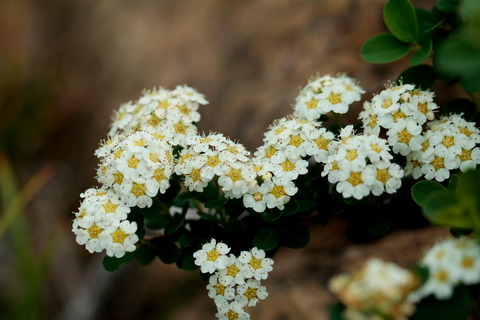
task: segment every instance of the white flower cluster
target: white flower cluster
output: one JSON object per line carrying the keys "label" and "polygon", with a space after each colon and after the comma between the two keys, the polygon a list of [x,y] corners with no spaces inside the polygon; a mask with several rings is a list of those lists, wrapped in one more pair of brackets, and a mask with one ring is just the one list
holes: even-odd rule
{"label": "white flower cluster", "polygon": [[332,278],[329,284],[330,290],[337,295],[346,308],[342,315],[347,320],[365,320],[380,319],[405,320],[414,313],[415,309],[414,304],[408,301],[408,295],[412,290],[418,286],[418,280],[414,274],[392,263],[388,263],[375,258],[370,258],[361,269],[351,274],[342,274]]}
{"label": "white flower cluster", "polygon": [[387,140],[393,152],[407,157],[407,163],[405,167],[405,174],[411,174],[416,179],[423,176],[428,180],[434,179],[440,182],[448,178],[451,170],[459,169],[463,171],[476,167],[480,162],[480,149],[476,146],[480,141],[480,132],[474,123],[466,121],[459,113],[443,117],[438,120],[434,120],[434,111],[439,107],[433,102],[434,92],[418,90],[411,84],[404,85],[392,85],[373,97],[372,100],[364,103],[364,108],[359,117],[362,121],[365,134],[379,135],[382,129],[386,130]]}
{"label": "white flower cluster", "polygon": [[461,115],[455,114],[442,117],[438,120],[427,123],[427,130],[423,132],[421,150],[410,153],[407,157],[407,164],[406,169],[416,180],[424,175],[426,179],[434,179],[440,182],[450,177],[450,170],[460,169],[462,172],[470,169],[474,169],[480,162],[480,148],[475,146],[480,143],[480,131],[474,124],[463,119]]}
{"label": "white flower cluster", "polygon": [[137,206],[141,208],[152,206],[152,197],[155,197],[159,192],[164,193],[170,185],[169,180],[173,172],[173,161],[172,146],[164,140],[147,131],[138,131],[133,133],[108,141],[100,148],[101,152],[97,152],[100,162],[97,172],[97,179],[106,188],[114,190],[126,205],[130,207]]}
{"label": "white flower cluster", "polygon": [[72,230],[76,236],[76,240],[79,244],[84,245],[89,252],[99,252],[106,250],[108,256],[122,257],[127,252],[131,252],[135,250],[135,243],[139,240],[136,234],[137,226],[135,222],[131,222],[127,220],[127,216],[130,210],[113,191],[106,189],[100,189],[90,188],[80,195],[83,199],[78,212],[76,212]]}
{"label": "white flower cluster", "polygon": [[221,320],[243,320],[250,319],[249,314],[243,310],[246,307],[255,306],[259,300],[265,299],[268,294],[265,287],[261,285],[261,280],[267,279],[269,273],[273,268],[273,260],[265,257],[265,252],[257,248],[253,248],[249,251],[242,251],[237,258],[234,254],[229,254],[230,249],[225,243],[217,243],[214,238],[209,242],[204,244],[201,249],[194,253],[195,264],[201,267],[202,272],[211,274],[207,288],[209,297],[213,299],[216,305],[218,311],[216,317]]}
{"label": "white flower cluster", "polygon": [[321,77],[316,77],[310,80],[308,84],[302,89],[294,104],[294,115],[311,121],[318,120],[321,115],[331,112],[342,114],[347,112],[350,104],[360,100],[361,94],[365,92],[353,79],[341,74],[335,77],[329,75]]}
{"label": "white flower cluster", "polygon": [[337,183],[336,189],[344,197],[353,197],[356,199],[361,199],[371,193],[376,196],[386,192],[391,194],[401,187],[401,179],[404,175],[402,170],[399,165],[390,161],[393,157],[390,153],[390,148],[387,141],[374,135],[354,135],[352,126],[347,126],[340,131],[340,140],[332,143],[332,149],[325,162],[325,166],[322,175],[327,176],[330,183]]}
{"label": "white flower cluster", "polygon": [[136,223],[127,220],[131,207],[150,207],[157,193],[165,193],[170,185],[169,181],[174,171],[173,147],[185,144],[187,138],[196,135],[197,131],[194,123],[200,120],[199,106],[207,103],[203,96],[191,88],[184,86],[179,86],[171,91],[162,88],[157,90],[147,91],[136,102],[129,102],[121,106],[115,114],[109,136],[94,153],[101,160],[97,172],[97,179],[102,185],[101,189],[89,189],[82,196],[83,200],[73,222],[73,231],[79,244],[85,245],[90,252],[99,252],[106,249],[108,256],[122,257],[127,252],[134,251],[138,238],[135,234],[137,227]]}
{"label": "white flower cluster", "polygon": [[420,264],[428,268],[429,274],[428,280],[417,290],[411,293],[409,299],[415,302],[427,296],[432,295],[441,300],[449,299],[452,296],[454,288],[459,284],[472,285],[480,282],[480,245],[474,240],[467,238],[449,238],[434,245],[424,256]]}
{"label": "white flower cluster", "polygon": [[120,134],[127,134],[142,130],[148,130],[152,132],[163,136],[173,145],[182,145],[185,141],[186,137],[197,133],[197,129],[195,125],[200,119],[200,115],[198,109],[200,105],[204,105],[208,103],[204,96],[188,86],[178,86],[173,90],[169,90],[162,88],[145,91],[142,96],[137,101],[124,103],[115,114],[113,120],[109,136],[114,136]]}

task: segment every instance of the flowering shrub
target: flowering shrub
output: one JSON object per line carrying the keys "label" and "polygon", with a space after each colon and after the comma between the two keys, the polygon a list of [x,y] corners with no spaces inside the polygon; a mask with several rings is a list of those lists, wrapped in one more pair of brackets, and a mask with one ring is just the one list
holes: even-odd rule
{"label": "flowering shrub", "polygon": [[[218,133],[199,133],[195,124],[201,119],[199,108],[208,103],[202,94],[187,86],[179,86],[172,90],[161,88],[146,91],[136,100],[125,103],[115,112],[108,137],[95,152],[99,160],[96,178],[101,186],[84,191],[72,228],[78,242],[90,252],[106,252],[104,267],[111,272],[134,259],[146,265],[158,256],[164,263],[175,263],[183,270],[199,270],[208,275],[207,293],[214,301],[219,319],[250,319],[244,308],[253,306],[267,297],[267,290],[261,283],[273,269],[273,256],[281,245],[296,248],[305,247],[310,237],[305,220],[315,218],[322,224],[335,212],[354,210],[363,213],[359,223],[352,221],[349,237],[371,239],[384,235],[394,226],[394,218],[385,212],[405,211],[402,207],[417,204],[431,222],[450,227],[455,234],[465,234],[479,230],[478,170],[473,171],[480,162],[480,132],[468,108],[453,109],[436,105],[434,92],[425,88],[425,82],[409,81],[410,72],[364,102],[358,125],[342,125],[339,115],[348,112],[351,105],[360,101],[365,92],[354,79],[343,74],[312,77],[295,100],[292,114],[274,121],[264,134],[263,143],[253,154],[241,144]],[[427,312],[424,301],[433,298],[443,300],[455,297],[455,292],[480,281],[480,247],[473,239],[448,239],[434,246],[418,264],[415,272],[375,259],[369,260],[364,268],[350,275],[341,275],[331,280],[330,287],[343,303],[336,314],[337,319],[403,319]],[[386,7],[386,16],[393,20],[387,25],[401,42],[415,41],[419,31],[403,30],[389,10],[400,9],[411,13],[413,7],[407,0],[390,0]],[[372,41],[363,50],[364,56],[372,58]],[[429,48],[428,40],[422,47]]]}

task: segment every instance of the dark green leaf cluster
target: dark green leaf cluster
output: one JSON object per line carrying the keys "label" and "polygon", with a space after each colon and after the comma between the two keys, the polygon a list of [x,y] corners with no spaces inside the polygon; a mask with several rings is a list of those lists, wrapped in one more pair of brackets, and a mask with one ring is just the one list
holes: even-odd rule
{"label": "dark green leaf cluster", "polygon": [[[457,0],[438,0],[435,7],[428,11],[414,7],[410,0],[389,0],[385,5],[383,14],[384,22],[390,33],[379,34],[368,40],[361,49],[361,56],[367,61],[373,63],[386,63],[398,60],[412,52],[410,62],[414,69],[402,75],[404,83],[414,83],[419,85],[424,89],[430,88],[436,79],[450,82],[459,81],[465,90],[471,92],[480,92],[480,79],[477,75],[480,71],[480,21],[480,2],[476,0],[465,0],[461,2]],[[423,63],[431,56],[433,67],[424,66],[414,67]]]}
{"label": "dark green leaf cluster", "polygon": [[480,238],[480,170],[476,169],[464,173],[460,175],[453,175],[450,179],[447,188],[439,183],[432,181],[421,181],[415,184],[412,188],[412,198],[422,207],[423,215],[434,224],[450,227],[456,234],[464,234],[474,231],[476,236]]}

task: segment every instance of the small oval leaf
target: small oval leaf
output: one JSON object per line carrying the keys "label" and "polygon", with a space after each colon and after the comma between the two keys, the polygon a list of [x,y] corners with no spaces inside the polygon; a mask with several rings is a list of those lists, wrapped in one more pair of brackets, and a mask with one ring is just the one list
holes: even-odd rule
{"label": "small oval leaf", "polygon": [[403,42],[414,43],[417,38],[418,32],[418,24],[416,16],[415,8],[409,0],[389,0],[385,5],[383,14],[385,23],[390,32],[398,39]]}
{"label": "small oval leaf", "polygon": [[399,40],[393,36],[389,34],[380,34],[370,39],[362,46],[361,51],[361,55],[363,59],[369,62],[374,63],[386,63],[395,61],[403,57],[408,54],[411,50],[410,45],[406,43]]}
{"label": "small oval leaf", "polygon": [[425,180],[417,183],[413,186],[411,192],[413,200],[420,206],[424,207],[428,200],[434,193],[447,190],[442,184],[429,180]]}

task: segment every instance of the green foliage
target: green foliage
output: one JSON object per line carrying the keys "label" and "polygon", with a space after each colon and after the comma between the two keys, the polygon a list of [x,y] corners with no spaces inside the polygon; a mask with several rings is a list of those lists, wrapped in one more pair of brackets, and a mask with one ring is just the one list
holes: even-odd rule
{"label": "green foliage", "polygon": [[410,45],[399,40],[393,36],[389,34],[380,34],[368,40],[363,46],[361,50],[361,54],[362,58],[369,62],[376,63],[385,63],[395,61],[407,55],[410,51]]}
{"label": "green foliage", "polygon": [[437,78],[434,68],[428,65],[423,64],[411,67],[400,74],[398,80],[403,82],[405,84],[413,84],[422,89],[423,90],[427,90],[433,86]]}
{"label": "green foliage", "polygon": [[389,0],[384,7],[384,11],[383,13],[385,24],[394,37],[401,41],[408,43],[412,43],[416,42],[418,34],[418,25],[415,8],[413,6],[408,0]]}
{"label": "green foliage", "polygon": [[255,235],[253,242],[254,246],[266,251],[272,250],[279,246],[280,242],[280,237],[277,231],[273,228],[265,228],[261,230]]}
{"label": "green foliage", "polygon": [[470,294],[465,286],[458,286],[454,291],[452,297],[446,300],[442,300],[440,301],[431,296],[425,299],[422,299],[418,305],[412,320],[421,320],[430,319],[441,320],[462,319],[466,319],[469,314],[472,300]]}
{"label": "green foliage", "polygon": [[384,7],[384,22],[390,33],[377,35],[366,41],[361,50],[361,56],[367,61],[373,63],[386,63],[395,61],[404,57],[409,53],[414,53],[409,63],[413,66],[423,63],[432,57],[434,73],[428,73],[439,79],[450,82],[458,81],[465,90],[471,92],[480,92],[480,78],[478,74],[480,70],[480,12],[480,2],[476,0],[438,0],[436,5],[431,11],[415,8],[409,0],[389,0]]}
{"label": "green foliage", "polygon": [[121,266],[130,262],[135,258],[136,253],[134,252],[127,252],[123,257],[119,258],[107,256],[104,257],[103,262],[103,266],[106,271],[112,272],[118,270]]}
{"label": "green foliage", "polygon": [[478,196],[480,193],[480,171],[477,169],[453,177],[447,189],[441,184],[431,181],[422,181],[417,183],[412,189],[412,197],[422,208],[423,213],[432,223],[449,227],[463,229],[480,229],[480,199]]}

